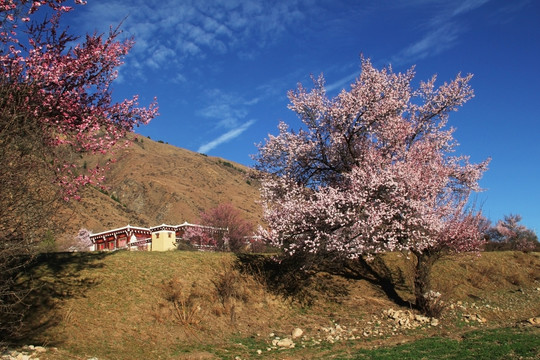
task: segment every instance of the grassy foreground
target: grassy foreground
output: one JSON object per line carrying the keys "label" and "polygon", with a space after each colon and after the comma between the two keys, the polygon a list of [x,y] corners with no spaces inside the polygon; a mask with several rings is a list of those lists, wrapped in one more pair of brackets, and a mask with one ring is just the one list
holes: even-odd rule
{"label": "grassy foreground", "polygon": [[[371,279],[352,280],[321,273],[303,292],[309,301],[299,302],[268,290],[260,274],[242,274],[234,267],[236,259],[232,254],[176,251],[164,253],[135,252],[52,254],[42,256],[37,264],[20,278],[21,285],[35,289],[26,301],[32,308],[18,345],[44,345],[48,351],[39,354],[40,359],[206,359],[366,359],[440,359],[532,359],[540,357],[540,326],[529,320],[540,316],[540,253],[501,252],[485,253],[478,258],[474,255],[462,255],[445,258],[436,266],[433,276],[433,287],[442,293],[447,306],[438,322],[410,323],[388,316],[388,309],[415,314],[406,307],[400,307]],[[390,253],[385,260],[400,298],[411,300],[410,267],[406,259]],[[278,340],[290,337],[294,328],[302,329],[303,334],[294,340],[294,348],[277,346]]]}

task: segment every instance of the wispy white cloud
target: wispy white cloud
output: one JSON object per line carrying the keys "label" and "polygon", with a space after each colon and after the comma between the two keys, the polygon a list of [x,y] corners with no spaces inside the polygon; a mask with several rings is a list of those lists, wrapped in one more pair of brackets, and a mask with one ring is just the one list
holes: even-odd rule
{"label": "wispy white cloud", "polygon": [[338,92],[346,88],[351,84],[353,83],[355,79],[359,74],[359,70],[358,70],[353,73],[347,75],[337,80],[332,83],[325,86],[326,91],[329,92],[338,91]]}
{"label": "wispy white cloud", "polygon": [[[459,37],[466,31],[466,27],[459,21],[460,17],[482,6],[491,0],[462,0],[445,1],[440,4],[439,10],[427,21],[423,37],[415,41],[401,51],[391,59],[391,63],[399,65],[402,64],[409,64],[422,59],[439,54],[444,51],[452,47],[459,41]],[[421,0],[417,5],[425,5]]]}
{"label": "wispy white cloud", "polygon": [[454,16],[460,15],[460,14],[469,12],[481,6],[490,1],[491,0],[466,0],[457,5],[453,10],[451,15]]}
{"label": "wispy white cloud", "polygon": [[225,127],[226,128],[234,127],[238,124],[238,120],[244,118],[248,113],[246,109],[241,107],[239,108],[234,106],[230,104],[220,103],[222,104],[212,104],[199,111],[198,114],[207,118],[211,118],[219,120],[216,127],[221,128]]}
{"label": "wispy white cloud", "polygon": [[422,38],[409,46],[403,50],[396,56],[392,59],[392,63],[395,64],[411,63],[431,56],[434,56],[454,46],[458,39],[460,34],[464,30],[457,27],[455,23],[447,23],[428,33]]}
{"label": "wispy white cloud", "polygon": [[203,58],[208,54],[224,54],[233,52],[241,56],[258,51],[284,35],[289,27],[305,16],[300,7],[311,0],[285,0],[269,2],[265,0],[242,1],[238,0],[133,0],[128,2],[121,0],[88,2],[83,11],[79,11],[78,25],[83,24],[84,32],[106,32],[111,24],[116,25],[123,21],[122,28],[127,36],[134,36],[136,43],[125,65],[135,68],[134,76],[140,76],[144,74],[143,68],[157,69],[162,68],[170,69],[190,61],[192,66],[198,66],[197,59]]}
{"label": "wispy white cloud", "polygon": [[[517,14],[525,8],[530,5],[534,5],[534,0],[516,0],[511,2],[507,2],[505,5],[500,8],[498,12],[493,15],[495,21],[499,23],[507,23],[512,21]],[[537,10],[532,9],[533,12]]]}
{"label": "wispy white cloud", "polygon": [[239,136],[253,124],[255,120],[244,121],[250,112],[250,107],[255,105],[259,102],[260,98],[256,98],[247,99],[237,94],[228,92],[218,89],[211,89],[206,92],[205,96],[210,102],[207,106],[203,106],[196,114],[213,123],[210,127],[214,130],[226,131],[212,140],[207,142],[200,146],[198,151],[202,153],[206,153],[220,145],[229,141]]}
{"label": "wispy white cloud", "polygon": [[217,89],[211,89],[206,92],[205,96],[210,102],[207,106],[203,106],[196,114],[208,119],[217,120],[214,128],[234,128],[245,119],[249,112],[249,107],[258,103],[259,98],[247,99],[237,94]]}
{"label": "wispy white cloud", "polygon": [[230,141],[235,138],[239,136],[255,123],[255,120],[250,120],[231,130],[221,135],[215,139],[200,146],[198,152],[202,153],[206,153],[212,150],[218,146],[222,144]]}

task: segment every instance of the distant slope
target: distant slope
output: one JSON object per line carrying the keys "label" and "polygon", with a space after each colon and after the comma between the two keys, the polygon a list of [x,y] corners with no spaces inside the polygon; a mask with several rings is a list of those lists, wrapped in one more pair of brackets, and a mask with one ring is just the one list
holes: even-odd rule
{"label": "distant slope", "polygon": [[61,236],[64,240],[73,236],[81,228],[86,228],[95,233],[112,228],[120,227],[130,224],[136,226],[152,226],[162,224],[177,224],[197,221],[200,212],[216,206],[221,203],[231,203],[243,213],[248,220],[258,225],[261,218],[261,207],[258,203],[259,191],[257,184],[252,184],[247,178],[247,167],[218,158],[208,156],[154,141],[140,136],[131,146],[117,151],[113,157],[116,161],[111,165],[111,169],[106,173],[105,192],[93,187],[86,188],[82,193],[82,201],[69,203],[60,216],[66,228]]}

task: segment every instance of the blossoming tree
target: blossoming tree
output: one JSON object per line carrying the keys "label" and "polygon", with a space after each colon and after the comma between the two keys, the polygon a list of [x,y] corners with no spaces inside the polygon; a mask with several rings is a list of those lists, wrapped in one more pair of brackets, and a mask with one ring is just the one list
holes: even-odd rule
{"label": "blossoming tree", "polygon": [[505,215],[503,219],[498,221],[495,226],[490,227],[486,232],[486,234],[490,241],[487,247],[491,249],[500,249],[525,251],[533,251],[539,247],[538,237],[535,232],[524,225],[520,223],[522,219],[521,215],[517,214],[508,214],[510,215]]}
{"label": "blossoming tree", "polygon": [[436,76],[413,89],[411,83],[415,74],[412,69],[404,73],[394,73],[391,68],[376,69],[368,59],[362,59],[362,71],[348,92],[344,90],[333,98],[327,98],[323,77],[314,80],[314,88],[308,92],[300,83],[297,90],[289,92],[290,107],[299,117],[304,126],[296,132],[281,121],[278,136],[270,135],[259,147],[256,168],[261,179],[264,214],[269,230],[262,230],[262,235],[274,246],[280,247],[287,256],[302,253],[337,253],[352,259],[383,252],[400,251],[410,253],[416,258],[415,291],[417,305],[424,311],[427,305],[426,295],[430,292],[429,273],[434,261],[445,252],[478,251],[482,243],[481,214],[466,210],[471,192],[479,190],[478,182],[487,167],[488,161],[472,165],[467,157],[452,155],[457,143],[453,137],[454,130],[446,126],[449,115],[473,96],[469,83],[471,76],[458,76],[451,82],[435,87]]}
{"label": "blossoming tree", "polygon": [[216,249],[218,246],[218,239],[212,234],[211,230],[204,226],[189,226],[185,231],[183,235],[183,239],[192,245],[202,250],[211,249]]}
{"label": "blossoming tree", "polygon": [[[112,101],[111,83],[117,76],[116,70],[134,43],[131,39],[119,41],[120,31],[112,28],[108,35],[94,34],[80,39],[61,27],[62,16],[73,9],[65,0],[0,0],[0,186],[2,194],[0,204],[0,303],[8,304],[10,274],[18,270],[22,253],[30,253],[50,227],[55,207],[51,205],[59,198],[69,199],[77,196],[77,190],[86,184],[101,182],[103,166],[88,167],[80,163],[81,154],[105,153],[136,126],[147,123],[158,114],[155,101],[147,107],[139,107],[137,96],[120,102]],[[83,0],[74,0],[74,4],[84,4]]]}
{"label": "blossoming tree", "polygon": [[[76,152],[105,153],[137,125],[147,123],[158,114],[155,102],[147,108],[138,107],[138,96],[118,103],[113,102],[110,85],[117,76],[116,68],[122,64],[122,59],[133,45],[133,40],[117,41],[120,31],[111,29],[108,35],[89,35],[82,41],[59,27],[61,15],[73,9],[63,5],[64,0],[25,1],[7,0],[0,3],[2,30],[0,34],[0,62],[2,69],[0,84],[9,94],[2,100],[4,106],[11,108],[3,122],[2,132],[26,126],[25,122],[31,122],[35,130],[42,134],[40,141],[51,152],[56,152],[50,159],[58,181],[66,191],[66,196],[73,196],[79,186],[98,180],[99,167],[84,174],[77,170],[74,162],[62,155],[67,149]],[[40,22],[30,22],[32,17],[39,13],[39,9],[47,5],[54,11],[53,15]],[[27,23],[25,30],[19,32],[18,19]],[[74,3],[83,4],[81,0]]]}
{"label": "blossoming tree", "polygon": [[217,228],[226,229],[227,243],[222,244],[221,248],[224,250],[229,250],[233,252],[240,252],[245,250],[248,239],[254,234],[254,226],[247,220],[243,216],[239,209],[235,207],[230,203],[221,203],[215,207],[200,213],[200,223],[206,226],[209,226]]}

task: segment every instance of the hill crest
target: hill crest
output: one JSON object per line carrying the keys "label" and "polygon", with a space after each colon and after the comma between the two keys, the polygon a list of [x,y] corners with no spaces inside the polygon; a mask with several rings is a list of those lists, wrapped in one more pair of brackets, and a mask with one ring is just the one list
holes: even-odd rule
{"label": "hill crest", "polygon": [[[160,224],[179,224],[185,222],[197,222],[201,212],[215,207],[221,203],[230,203],[241,211],[245,218],[255,224],[260,223],[263,214],[259,202],[259,186],[247,178],[249,167],[216,157],[209,156],[137,136],[129,147],[118,149],[112,156],[115,160],[105,175],[104,190],[90,186],[82,190],[80,201],[70,202],[61,213],[61,221],[65,226],[62,236],[62,241],[67,241],[75,236],[80,228],[86,228],[94,233],[128,225],[148,227]],[[93,165],[98,160],[102,161],[107,159],[103,156],[97,159],[87,159],[88,165]]]}

